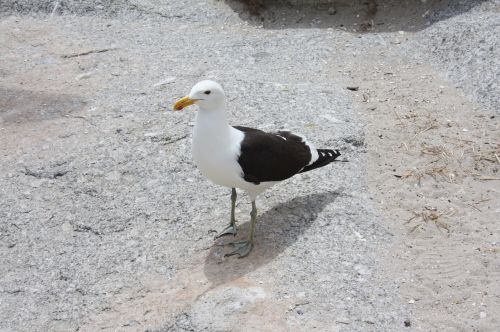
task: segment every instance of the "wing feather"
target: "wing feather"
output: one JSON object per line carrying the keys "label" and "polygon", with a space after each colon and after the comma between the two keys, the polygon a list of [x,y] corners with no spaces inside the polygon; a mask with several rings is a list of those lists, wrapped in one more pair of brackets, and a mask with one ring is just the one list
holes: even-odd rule
{"label": "wing feather", "polygon": [[243,132],[244,137],[241,143],[241,149],[238,161],[243,170],[245,181],[251,182],[258,185],[260,182],[277,181],[282,181],[300,172],[311,160],[311,152],[309,147],[303,139],[303,138],[287,131],[281,131],[274,133],[268,133],[255,129],[246,127],[236,126],[234,128]]}

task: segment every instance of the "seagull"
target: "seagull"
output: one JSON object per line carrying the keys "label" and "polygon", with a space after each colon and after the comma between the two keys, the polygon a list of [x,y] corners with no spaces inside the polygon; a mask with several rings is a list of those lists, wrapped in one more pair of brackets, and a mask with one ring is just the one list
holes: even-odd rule
{"label": "seagull", "polygon": [[236,187],[246,192],[250,198],[252,207],[250,229],[246,240],[233,242],[234,250],[225,256],[237,255],[241,258],[247,256],[253,247],[253,238],[257,217],[256,198],[262,193],[274,185],[297,174],[309,171],[326,165],[336,160],[340,155],[339,150],[317,149],[301,135],[287,131],[279,131],[270,133],[247,127],[229,125],[227,114],[225,109],[226,99],[223,88],[216,82],[209,80],[204,80],[194,85],[188,95],[176,101],[172,110],[179,111],[195,103],[199,107],[193,131],[192,153],[195,164],[204,176],[214,183],[231,189],[231,212],[229,225],[217,235],[216,239],[222,236],[229,235],[236,236],[237,232],[235,216],[235,207],[237,196]]}

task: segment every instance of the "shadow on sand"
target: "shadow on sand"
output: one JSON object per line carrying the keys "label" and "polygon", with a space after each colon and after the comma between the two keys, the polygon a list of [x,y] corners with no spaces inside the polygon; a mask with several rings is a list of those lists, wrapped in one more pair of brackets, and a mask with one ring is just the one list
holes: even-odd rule
{"label": "shadow on sand", "polygon": [[[303,235],[326,206],[334,202],[343,193],[333,191],[331,192],[319,193],[298,197],[280,204],[258,216],[254,241],[255,245],[249,256],[241,259],[234,257],[224,258],[224,254],[231,250],[232,246],[213,246],[206,258],[204,270],[204,274],[214,287],[231,281],[241,277],[273,260],[288,247],[295,243],[299,237]],[[248,234],[249,222],[239,226],[239,237],[243,238]],[[234,238],[224,239],[225,243],[233,242]]]}
{"label": "shadow on sand", "polygon": [[228,5],[244,20],[254,25],[262,26],[269,29],[306,28],[333,28],[360,33],[406,31],[419,31],[436,22],[461,14],[486,1],[486,0],[429,0],[423,1],[415,0],[269,0],[225,0]]}
{"label": "shadow on sand", "polygon": [[86,102],[76,96],[67,94],[55,94],[19,89],[4,88],[0,86],[0,123],[7,124],[18,124],[28,122],[33,122],[53,119],[63,117],[71,113],[82,110],[85,106]]}

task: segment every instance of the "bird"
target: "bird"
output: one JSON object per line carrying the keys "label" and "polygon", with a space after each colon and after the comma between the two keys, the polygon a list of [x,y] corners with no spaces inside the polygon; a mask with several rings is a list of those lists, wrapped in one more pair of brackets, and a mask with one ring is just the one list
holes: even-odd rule
{"label": "bird", "polygon": [[339,150],[325,149],[317,149],[302,135],[285,130],[273,132],[265,132],[260,130],[242,126],[231,126],[228,121],[225,92],[220,84],[211,80],[203,80],[194,85],[188,95],[176,101],[173,107],[173,111],[180,111],[189,106],[195,104],[199,106],[193,130],[192,149],[192,155],[194,162],[203,175],[214,183],[231,189],[231,208],[229,225],[216,235],[216,239],[226,235],[237,235],[235,212],[237,196],[236,188],[245,191],[250,198],[252,207],[249,233],[245,240],[232,242],[234,250],[224,256],[231,256],[236,255],[240,258],[247,256],[251,251],[254,245],[253,239],[257,217],[256,198],[272,186],[297,174],[313,170],[327,165],[337,160],[340,155]]}

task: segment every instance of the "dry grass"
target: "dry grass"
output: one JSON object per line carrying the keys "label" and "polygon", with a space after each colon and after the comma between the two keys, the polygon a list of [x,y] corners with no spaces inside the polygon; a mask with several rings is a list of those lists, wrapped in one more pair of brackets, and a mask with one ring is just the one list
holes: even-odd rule
{"label": "dry grass", "polygon": [[490,149],[485,151],[480,151],[482,152],[476,151],[478,152],[474,154],[474,159],[477,161],[481,161],[483,160],[488,161],[494,163],[500,164],[500,145],[494,149]]}
{"label": "dry grass", "polygon": [[421,170],[413,170],[404,172],[403,174],[396,177],[405,178],[414,177],[418,182],[419,186],[421,186],[421,180],[426,176],[432,177],[435,181],[444,180],[449,183],[454,183],[457,178],[457,174],[445,166],[428,166]]}
{"label": "dry grass", "polygon": [[[481,142],[481,137],[475,140],[471,140],[443,135],[439,135],[438,140],[443,143],[437,144],[430,144],[424,141],[423,133],[440,127],[439,121],[429,113],[421,114],[409,111],[408,115],[402,116],[394,110],[394,114],[398,121],[398,125],[405,126],[408,133],[413,132],[413,136],[408,138],[408,143],[404,142],[400,143],[399,148],[405,148],[403,152],[410,153],[416,149],[420,141],[419,149],[422,156],[434,156],[433,160],[422,159],[422,162],[427,162],[426,166],[421,166],[414,170],[410,170],[403,173],[400,177],[406,178],[413,177],[417,179],[419,184],[424,177],[429,176],[438,181],[445,181],[449,183],[454,183],[468,177],[473,177],[478,180],[500,180],[496,175],[500,164],[500,144]],[[450,134],[456,133],[456,129],[448,121],[448,127],[450,127]],[[414,127],[413,131],[408,129]]]}
{"label": "dry grass", "polygon": [[418,212],[412,211],[413,215],[405,224],[408,224],[412,222],[418,222],[417,224],[411,227],[409,233],[412,233],[426,224],[430,224],[432,223],[439,229],[445,229],[449,234],[450,230],[449,225],[444,222],[445,221],[439,220],[443,217],[450,217],[456,213],[456,210],[452,209],[446,213],[437,211],[437,208],[433,207],[425,207],[423,211]]}
{"label": "dry grass", "polygon": [[[415,127],[416,127],[414,136],[413,136],[412,140],[416,139],[418,136],[430,130],[439,128],[441,126],[440,125],[437,119],[429,112],[428,113],[422,116],[416,116],[414,117],[415,121],[414,123]],[[416,123],[418,119],[422,118],[423,116],[424,120],[422,124],[418,124]]]}

